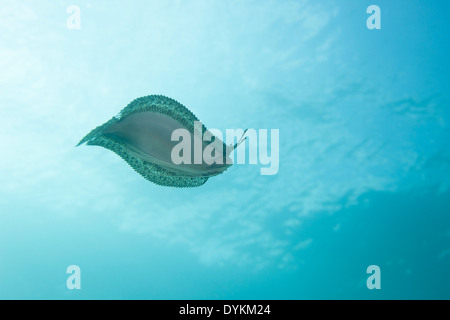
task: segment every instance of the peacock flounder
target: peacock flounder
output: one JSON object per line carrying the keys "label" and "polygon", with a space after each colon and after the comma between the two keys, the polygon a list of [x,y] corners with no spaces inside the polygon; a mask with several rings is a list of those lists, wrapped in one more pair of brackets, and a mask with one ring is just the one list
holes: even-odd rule
{"label": "peacock flounder", "polygon": [[[138,173],[148,180],[158,185],[182,188],[187,187],[197,187],[202,185],[211,177],[222,173],[232,165],[229,155],[244,139],[233,145],[227,145],[210,133],[192,112],[175,100],[161,95],[151,95],[136,99],[127,106],[115,117],[93,130],[80,141],[77,146],[84,144],[104,147],[114,152],[122,158]],[[173,137],[173,133],[181,130],[189,135],[188,147],[193,150],[182,150],[184,159],[193,160],[181,162],[173,160],[174,150],[179,143]],[[194,160],[196,139],[200,142],[202,154],[212,144],[216,145],[215,156],[217,161],[203,161],[199,162]],[[209,136],[209,141],[204,141],[203,136]],[[221,154],[217,155],[217,150],[221,150]]]}

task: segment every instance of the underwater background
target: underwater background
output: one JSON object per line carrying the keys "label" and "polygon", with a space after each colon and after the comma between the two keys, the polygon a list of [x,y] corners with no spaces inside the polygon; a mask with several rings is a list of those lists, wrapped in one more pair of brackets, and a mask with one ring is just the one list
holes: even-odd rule
{"label": "underwater background", "polygon": [[[450,178],[449,1],[352,0],[294,1],[132,1],[0,1],[0,299],[450,299]],[[87,132],[113,117],[133,99],[150,94],[163,94],[187,106],[208,128],[279,129],[279,170],[277,175],[260,175],[261,165],[236,165],[199,188],[178,189],[158,186],[143,179],[115,154],[101,147],[74,147]],[[369,265],[379,265],[381,272],[381,289],[369,290],[366,283]],[[81,290],[69,290],[66,284],[70,264],[81,268]],[[381,29],[367,29],[368,7],[374,4],[381,8]],[[79,28],[69,28],[70,4],[79,7]]]}

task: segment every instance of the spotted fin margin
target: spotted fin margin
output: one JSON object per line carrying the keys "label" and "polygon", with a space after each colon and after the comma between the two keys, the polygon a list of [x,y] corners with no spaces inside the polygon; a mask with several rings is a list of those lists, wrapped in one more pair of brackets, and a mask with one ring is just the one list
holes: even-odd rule
{"label": "spotted fin margin", "polygon": [[[110,150],[115,153],[123,159],[138,173],[146,179],[158,185],[182,188],[189,187],[197,187],[203,185],[208,179],[208,177],[188,177],[180,176],[159,166],[137,158],[133,156],[129,153],[124,145],[119,142],[114,141],[103,135],[104,129],[135,113],[152,111],[167,115],[175,119],[187,127],[189,131],[195,134],[200,134],[194,131],[194,121],[199,121],[197,117],[187,108],[175,100],[161,95],[151,95],[145,97],[137,98],[130,103],[116,116],[102,125],[94,129],[81,140],[77,145],[78,146],[83,144],[100,146]],[[202,124],[202,135],[207,131],[206,127]]]}
{"label": "spotted fin margin", "polygon": [[[161,95],[150,95],[144,97],[138,98],[129,103],[116,117],[119,121],[124,118],[136,113],[151,111],[167,115],[183,124],[191,133],[198,135],[199,133],[194,130],[194,121],[200,121],[189,109],[174,99]],[[209,130],[202,124],[202,136]],[[215,135],[214,139],[220,141]]]}
{"label": "spotted fin margin", "polygon": [[180,188],[197,187],[205,184],[209,177],[188,177],[180,176],[157,165],[137,158],[133,156],[128,152],[126,147],[121,143],[110,139],[104,136],[100,136],[88,141],[86,145],[100,146],[110,150],[115,153],[128,163],[136,172],[146,179],[156,184],[163,186],[167,186]]}

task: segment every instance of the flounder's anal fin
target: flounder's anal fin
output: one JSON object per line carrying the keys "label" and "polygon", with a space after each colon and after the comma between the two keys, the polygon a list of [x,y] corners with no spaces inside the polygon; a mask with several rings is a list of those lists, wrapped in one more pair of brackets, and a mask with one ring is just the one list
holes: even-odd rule
{"label": "flounder's anal fin", "polygon": [[197,187],[205,184],[209,177],[188,177],[180,176],[159,166],[137,158],[133,156],[123,144],[117,141],[112,140],[105,136],[97,136],[95,139],[88,139],[87,145],[101,146],[114,152],[123,159],[138,173],[146,179],[156,184],[163,186],[167,186],[180,188]]}

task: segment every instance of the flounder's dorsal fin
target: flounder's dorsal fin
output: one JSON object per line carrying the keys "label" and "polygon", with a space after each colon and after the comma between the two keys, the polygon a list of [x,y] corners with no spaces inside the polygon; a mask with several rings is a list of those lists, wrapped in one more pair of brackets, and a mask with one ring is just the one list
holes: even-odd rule
{"label": "flounder's dorsal fin", "polygon": [[[136,113],[150,111],[167,115],[183,124],[191,133],[200,134],[194,130],[194,121],[200,121],[188,108],[174,99],[161,95],[150,95],[138,98],[129,103],[116,117],[119,120]],[[208,129],[202,124],[202,137]],[[219,141],[223,143],[219,138],[214,137],[215,141]]]}
{"label": "flounder's dorsal fin", "polygon": [[[131,102],[116,116],[119,120],[127,117],[133,114],[143,112],[147,112],[149,111],[167,115],[183,124],[190,132],[194,132],[194,121],[200,121],[189,109],[174,99],[161,95],[150,95],[135,99]],[[203,126],[203,132],[207,130],[205,126]]]}

